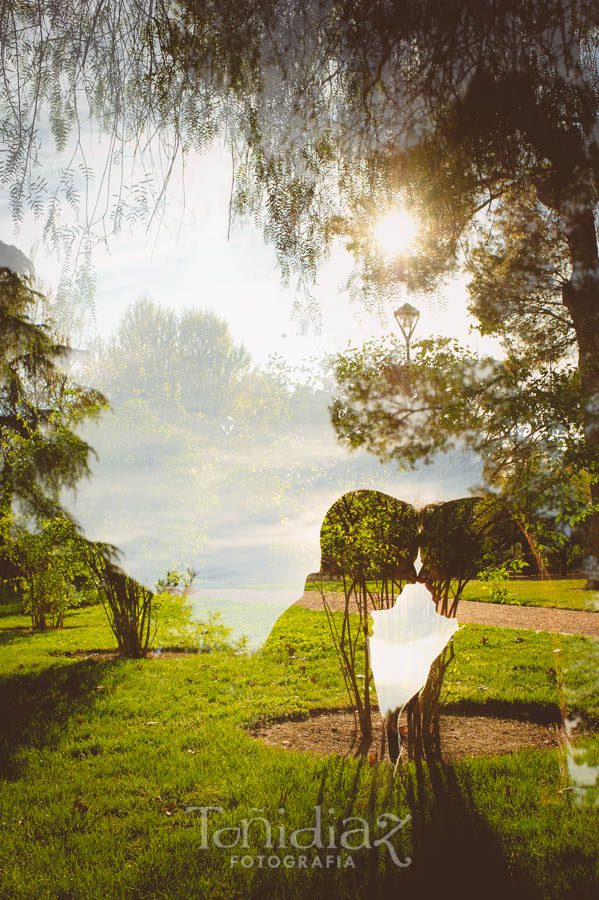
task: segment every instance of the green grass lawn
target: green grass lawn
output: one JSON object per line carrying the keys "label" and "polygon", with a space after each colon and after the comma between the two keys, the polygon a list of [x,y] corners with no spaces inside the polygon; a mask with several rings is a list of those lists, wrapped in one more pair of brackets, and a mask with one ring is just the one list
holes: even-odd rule
{"label": "green grass lawn", "polygon": [[[509,580],[507,587],[509,594],[509,602],[516,605],[529,606],[540,606],[592,611],[599,611],[599,592],[583,590],[585,579],[550,579],[548,580]],[[490,585],[480,581],[472,581],[466,587],[462,596],[467,600],[475,600],[485,602],[492,602]]]}
{"label": "green grass lawn", "polygon": [[[585,583],[584,579],[551,579],[549,580],[510,580],[507,585],[509,594],[507,602],[514,605],[550,607],[590,611],[599,611],[599,592],[583,590]],[[485,602],[493,602],[490,585],[484,582],[474,580],[467,584],[462,595],[463,599]],[[321,583],[325,591],[343,592],[343,582],[332,580]],[[310,591],[320,590],[320,583],[312,581],[306,583],[305,590]],[[377,582],[368,582],[369,590],[377,591]]]}
{"label": "green grass lawn", "polygon": [[[0,794],[0,898],[278,898],[321,897],[430,896],[439,885],[461,897],[480,896],[483,877],[485,897],[596,897],[599,889],[596,849],[599,842],[599,819],[595,805],[576,801],[574,792],[557,793],[570,784],[563,756],[557,751],[529,751],[424,769],[420,776],[406,764],[394,780],[388,764],[334,757],[322,758],[267,747],[247,735],[241,726],[276,717],[306,715],[309,709],[347,705],[323,614],[293,606],[280,618],[263,650],[251,656],[226,652],[132,661],[66,656],[67,651],[112,649],[115,643],[98,606],[69,613],[65,630],[30,636],[26,619],[12,606],[0,620],[0,763],[3,779]],[[446,707],[556,719],[566,688],[570,707],[599,722],[599,696],[593,675],[598,645],[593,640],[466,625],[455,637],[456,659],[448,672],[443,701]],[[323,834],[339,844],[343,818],[354,817],[350,847],[364,844],[364,820],[371,831],[371,848],[293,851],[294,867],[285,868],[285,849],[276,849],[282,826],[287,848],[292,830],[314,825],[314,807],[322,808]],[[275,829],[273,854],[264,849],[264,823],[249,824],[247,855],[253,855],[253,867],[230,864],[234,850],[214,846],[214,829],[233,828],[256,816],[265,816]],[[411,856],[411,866],[397,867],[384,843],[374,847],[374,840],[391,828],[389,816],[412,818],[391,840],[399,861]],[[599,742],[591,736],[582,747],[587,764],[599,762]],[[219,807],[209,815],[205,849],[200,814],[186,807]],[[323,868],[298,868],[298,854],[323,860]],[[220,833],[221,844],[235,839],[236,831]],[[272,866],[258,857],[278,857],[279,867]],[[335,859],[331,869],[325,866],[327,854]]]}

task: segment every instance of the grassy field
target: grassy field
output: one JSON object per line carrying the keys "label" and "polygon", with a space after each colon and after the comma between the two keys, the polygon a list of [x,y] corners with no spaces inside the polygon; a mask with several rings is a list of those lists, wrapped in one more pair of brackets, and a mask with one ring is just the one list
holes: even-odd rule
{"label": "grassy field", "polygon": [[[599,592],[583,590],[585,583],[584,579],[551,579],[549,580],[511,580],[507,583],[508,595],[508,603],[515,605],[549,607],[591,611],[599,611]],[[484,582],[473,580],[466,586],[462,595],[463,599],[485,602],[493,602],[490,585]],[[343,582],[331,580],[321,583],[325,591],[343,591]],[[311,581],[306,583],[305,590],[310,591],[320,590],[320,583]],[[377,590],[377,582],[368,582],[368,588],[373,591]]]}
{"label": "grassy field", "polygon": [[[7,606],[0,608],[0,762],[3,779],[0,795],[0,897],[5,898],[319,898],[429,895],[440,886],[463,897],[484,895],[494,897],[596,897],[599,891],[596,849],[599,842],[599,820],[595,805],[577,801],[574,792],[557,793],[570,785],[564,759],[558,751],[527,751],[416,771],[406,764],[393,780],[388,764],[334,757],[320,758],[266,747],[246,734],[242,726],[272,718],[307,715],[308,710],[347,704],[323,614],[294,606],[280,618],[263,651],[250,656],[232,652],[198,654],[134,661],[66,655],[115,647],[100,607],[69,613],[65,630],[30,636],[26,619]],[[443,704],[471,712],[514,712],[540,719],[557,719],[566,688],[569,702],[592,722],[599,722],[599,693],[595,681],[598,643],[588,639],[556,636],[467,625],[455,637],[456,657],[448,676]],[[338,847],[287,852],[276,844],[289,845],[291,831],[314,825],[315,807],[322,808],[323,834]],[[274,827],[274,850],[265,850],[265,824],[255,821],[248,827],[248,849],[217,847],[214,829],[234,828],[261,815]],[[386,843],[373,844],[394,818],[412,817],[390,840],[399,862],[412,858],[410,866],[396,865]],[[599,742],[586,738],[586,763],[599,763]],[[342,819],[354,816],[353,833],[341,849]],[[251,868],[232,863],[232,853],[252,858]],[[201,813],[188,807],[216,807],[203,827]],[[220,844],[233,842],[237,832],[216,832]],[[371,847],[364,846],[364,821],[369,825]]]}

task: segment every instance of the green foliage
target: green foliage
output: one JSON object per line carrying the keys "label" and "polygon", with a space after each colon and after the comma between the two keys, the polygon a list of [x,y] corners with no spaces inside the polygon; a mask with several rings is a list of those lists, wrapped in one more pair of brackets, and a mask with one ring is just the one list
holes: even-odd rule
{"label": "green foliage", "polygon": [[[427,585],[439,614],[454,617],[460,597],[468,581],[475,576],[483,560],[491,558],[501,565],[510,537],[511,516],[506,506],[492,499],[471,498],[427,506],[419,512],[409,505],[379,492],[362,490],[344,494],[327,512],[321,530],[321,577],[339,577],[344,597],[344,611],[340,628],[330,608],[326,595],[327,587],[322,580],[317,584],[350,700],[358,716],[362,737],[369,738],[371,730],[370,696],[372,677],[368,639],[370,610],[389,608],[401,600],[400,595],[405,583],[419,581]],[[440,663],[435,693],[437,698],[446,666]],[[418,574],[414,564],[419,551],[422,564]],[[352,613],[357,608],[357,619]]]}
{"label": "green foliage", "polygon": [[515,494],[520,484],[530,486],[552,475],[557,480],[557,471],[569,459],[585,466],[591,462],[583,457],[583,425],[577,375],[572,369],[554,372],[546,368],[536,369],[513,356],[503,361],[477,356],[452,339],[437,338],[416,342],[409,367],[403,363],[399,340],[394,338],[381,342],[371,342],[337,355],[334,363],[339,395],[332,408],[333,423],[341,440],[352,447],[363,446],[384,459],[397,459],[399,463],[412,465],[419,459],[429,460],[434,453],[466,445],[483,456],[487,481]]}
{"label": "green foliage", "polygon": [[420,511],[421,531],[419,537],[423,564],[417,580],[426,583],[437,604],[437,611],[443,614],[454,615],[460,598],[466,585],[476,574],[484,561],[491,560],[497,565],[501,565],[506,557],[514,535],[513,513],[509,505],[493,497],[476,497],[428,505]]}
{"label": "green foliage", "polygon": [[71,519],[62,515],[40,521],[35,531],[16,525],[13,517],[5,516],[0,522],[0,532],[7,557],[19,574],[14,581],[22,590],[24,609],[31,617],[34,630],[63,627],[66,609],[79,605],[89,594],[89,572],[87,562],[87,544],[83,541]]}
{"label": "green foliage", "polygon": [[59,498],[61,488],[73,488],[89,471],[90,446],[74,433],[73,426],[84,418],[97,415],[106,403],[99,391],[78,385],[59,369],[59,360],[69,349],[56,341],[46,321],[34,321],[37,296],[29,281],[6,269],[0,269],[0,434],[0,479],[2,515],[9,515],[13,501],[18,502],[20,511],[28,515],[50,518],[63,513]]}
{"label": "green foliage", "polygon": [[410,505],[376,491],[355,491],[344,495],[329,509],[322,524],[320,537],[321,553],[321,570],[324,575],[339,575],[354,582],[355,587],[375,578],[384,583],[389,582],[389,590],[395,581],[400,591],[404,579],[413,580],[415,576],[413,565],[416,555],[417,513]]}
{"label": "green foliage", "polygon": [[[372,608],[388,608],[393,606],[396,594],[400,593],[404,583],[417,580],[414,565],[418,543],[418,515],[412,506],[380,492],[363,490],[346,493],[328,510],[321,528],[321,574],[325,576],[336,575],[342,578],[345,607],[340,628],[327,602],[324,587],[320,586],[324,608],[349,698],[357,713],[362,738],[369,739],[371,734],[371,694],[372,676],[368,636],[369,626],[368,611]],[[372,578],[380,582],[380,592],[372,593],[370,589]],[[357,619],[350,611],[357,607]]]}
{"label": "green foliage", "polygon": [[[437,602],[457,601],[466,584],[489,559],[499,566],[505,561],[517,532],[509,506],[493,497],[464,499],[429,505],[418,511],[408,504],[378,492],[362,490],[346,493],[327,512],[321,530],[321,575],[328,579],[336,577],[349,593],[363,591],[366,602],[374,608],[384,605],[392,606],[396,592],[400,592],[405,582],[418,580],[427,584]],[[421,554],[422,567],[418,575],[414,567],[417,551]]]}
{"label": "green foliage", "polygon": [[[220,613],[210,613],[205,621],[197,620],[189,595],[197,573],[188,568],[185,574],[175,570],[169,570],[166,577],[156,582],[156,592],[153,597],[151,613],[152,623],[152,646],[162,650],[173,649],[186,649],[196,652],[214,652],[229,649],[233,645],[230,640],[231,628],[224,625],[221,621]],[[241,639],[235,643],[236,650],[245,649],[245,640]]]}
{"label": "green foliage", "polygon": [[197,308],[188,308],[178,314],[146,298],[131,305],[123,314],[117,328],[111,337],[96,344],[92,366],[94,375],[117,408],[132,398],[148,401],[151,407],[170,419],[173,412],[181,411],[206,417],[210,420],[233,411],[237,403],[240,383],[249,377],[251,372],[251,357],[246,349],[233,341],[227,323],[213,312]]}
{"label": "green foliage", "polygon": [[[331,410],[332,422],[341,441],[352,448],[362,446],[386,460],[394,458],[404,465],[413,465],[419,458],[430,459],[437,451],[449,449],[469,434],[477,413],[478,379],[480,366],[471,352],[461,347],[455,340],[444,338],[417,342],[414,346],[410,365],[405,365],[405,350],[399,337],[389,337],[382,340],[368,342],[362,348],[350,348],[334,357],[334,372],[337,383],[336,398]],[[485,360],[484,365],[492,364],[490,360]]]}
{"label": "green foliage", "polygon": [[500,603],[511,603],[517,605],[517,601],[510,597],[510,591],[507,589],[510,582],[510,575],[520,572],[525,565],[525,561],[521,559],[513,559],[505,562],[500,565],[490,565],[479,573],[477,577],[481,581],[489,585],[491,602]]}
{"label": "green foliage", "polygon": [[578,373],[571,368],[555,370],[511,356],[502,361],[477,357],[444,338],[417,343],[410,367],[403,365],[395,341],[350,350],[337,357],[335,371],[338,381],[338,396],[332,408],[332,421],[340,439],[350,447],[362,446],[383,459],[396,459],[400,465],[413,465],[419,460],[430,460],[436,452],[468,448],[482,458],[484,482],[479,491],[502,497],[509,503],[525,537],[532,563],[541,571],[550,554],[561,560],[560,547],[570,539],[572,527],[586,520],[586,531],[597,507],[592,495],[595,482],[593,458],[586,441]]}
{"label": "green foliage", "polygon": [[[334,480],[346,482],[356,468],[331,452],[334,443],[327,412],[329,394],[322,385],[327,373],[321,360],[296,370],[276,357],[260,368],[247,364],[247,353],[231,336],[225,321],[200,309],[177,315],[158,305],[145,301],[129,308],[112,338],[107,339],[86,360],[88,381],[100,384],[111,400],[111,409],[83,433],[98,453],[97,476],[86,484],[80,501],[94,521],[117,520],[125,523],[136,554],[143,553],[153,573],[198,557],[198,553],[219,554],[218,567],[228,566],[225,536],[229,538],[229,518],[234,505],[239,523],[299,517]],[[377,477],[375,460],[370,463],[369,481]],[[202,352],[192,351],[197,342]]]}
{"label": "green foliage", "polygon": [[117,641],[119,649],[123,657],[137,659],[145,657],[150,649],[152,638],[152,607],[153,593],[114,565],[103,548],[91,545],[87,549],[87,562],[106,613],[110,627]]}
{"label": "green foliage", "polygon": [[474,248],[468,260],[468,267],[471,277],[468,286],[470,311],[476,316],[481,334],[498,336],[507,345],[514,356],[526,357],[528,364],[546,366],[548,362],[555,364],[572,357],[576,338],[570,314],[562,299],[562,291],[569,278],[568,249],[563,224],[552,210],[539,204],[533,190],[518,195],[507,195],[495,211],[493,231],[486,240]]}
{"label": "green foliage", "polygon": [[7,269],[0,269],[0,466],[0,577],[18,583],[23,591],[25,605],[35,630],[62,626],[66,609],[81,602],[80,588],[89,583],[86,571],[84,542],[74,522],[61,506],[61,489],[74,487],[89,471],[90,447],[73,429],[83,418],[96,416],[106,402],[99,392],[77,384],[59,368],[59,361],[69,349],[57,341],[49,320],[37,321],[34,313],[45,310],[43,299],[32,287],[29,279],[22,278]]}
{"label": "green foliage", "polygon": [[[546,208],[558,208],[565,221],[572,196],[589,210],[597,164],[592,137],[597,116],[596,9],[594,4],[538,0],[522,5],[397,0],[394,4],[311,0],[291,9],[287,2],[240,0],[235,9],[189,0],[178,4],[176,17],[168,6],[139,3],[89,9],[79,4],[68,18],[55,0],[37,0],[26,6],[9,2],[0,17],[0,32],[11,77],[2,86],[2,129],[13,156],[0,174],[18,222],[28,201],[46,220],[46,234],[57,243],[75,241],[82,232],[60,228],[60,208],[78,207],[77,168],[71,159],[63,171],[55,202],[51,186],[34,176],[39,118],[47,110],[57,149],[66,154],[79,123],[75,98],[82,92],[94,118],[113,134],[108,164],[119,162],[118,137],[142,165],[140,183],[122,185],[107,215],[116,234],[126,221],[151,220],[164,195],[163,172],[151,174],[152,145],[139,141],[140,134],[156,134],[167,160],[207,147],[222,132],[234,153],[234,208],[255,218],[276,250],[286,275],[296,271],[305,286],[339,234],[349,242],[358,260],[358,291],[388,297],[397,278],[397,266],[381,259],[372,242],[372,218],[399,201],[410,205],[423,222],[420,247],[406,277],[410,283],[431,286],[459,260],[462,237],[477,241],[480,207],[494,213],[498,199],[509,193],[511,206],[535,187]],[[39,21],[48,20],[48,52],[37,55]],[[87,183],[92,181],[88,166],[81,160]]]}
{"label": "green foliage", "polygon": [[509,593],[507,585],[509,584],[509,577],[510,569],[505,565],[500,566],[494,566],[490,567],[479,574],[479,579],[489,585],[491,601],[497,603],[507,603],[509,600]]}
{"label": "green foliage", "polygon": [[206,621],[200,621],[195,618],[192,604],[186,595],[166,592],[154,594],[152,605],[152,619],[154,627],[152,641],[152,646],[162,650],[173,649],[186,649],[199,652],[207,652],[227,649],[231,630],[221,622],[219,613],[211,613]]}

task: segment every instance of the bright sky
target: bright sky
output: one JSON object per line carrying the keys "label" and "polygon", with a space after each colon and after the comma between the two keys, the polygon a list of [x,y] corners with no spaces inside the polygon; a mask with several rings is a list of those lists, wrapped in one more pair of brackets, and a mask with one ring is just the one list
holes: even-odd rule
{"label": "bright sky", "polygon": [[[123,550],[123,568],[150,586],[166,565],[192,564],[210,587],[209,608],[226,610],[233,624],[237,600],[225,591],[259,583],[275,588],[260,633],[263,640],[279,612],[300,595],[307,572],[319,567],[319,527],[329,505],[347,490],[368,486],[419,505],[466,494],[474,476],[471,458],[455,456],[451,468],[428,467],[417,475],[399,473],[394,462],[384,465],[364,452],[352,454],[338,444],[332,428],[316,430],[306,421],[306,446],[294,437],[281,449],[277,440],[264,448],[261,433],[244,435],[243,446],[208,461],[219,474],[213,487],[206,480],[202,443],[182,443],[178,457],[169,444],[152,444],[141,424],[136,432],[125,412],[123,421],[107,412],[98,423],[88,423],[84,435],[98,451],[91,478],[81,483],[71,501],[73,513],[91,539],[113,541]],[[215,146],[211,152],[187,165],[183,192],[180,172],[171,180],[168,216],[147,234],[140,225],[111,239],[106,250],[99,246],[93,260],[97,280],[96,321],[99,333],[110,334],[126,307],[144,295],[175,310],[190,306],[210,308],[227,321],[235,341],[242,341],[259,363],[276,352],[292,363],[398,330],[391,311],[409,298],[403,293],[391,304],[384,322],[368,314],[341,291],[354,263],[346,252],[339,249],[324,268],[314,292],[322,313],[322,332],[302,333],[292,314],[294,291],[283,289],[273,250],[265,245],[260,231],[250,224],[237,224],[227,240],[231,166],[224,148]],[[446,333],[467,341],[468,329],[463,285],[456,283],[442,296],[422,307],[415,338]],[[6,205],[0,208],[0,239],[33,257],[38,275],[49,290],[57,286],[62,263],[40,243],[41,223],[26,220],[19,236],[14,233]],[[104,155],[102,144],[94,143],[86,161],[100,172]],[[47,151],[45,157],[50,185],[64,160]],[[250,510],[237,493],[240,482],[251,496]],[[280,504],[280,484],[290,484],[283,514]],[[262,487],[251,498],[257,470]],[[213,508],[205,501],[209,487],[214,495]]]}
{"label": "bright sky", "polygon": [[[174,309],[195,305],[212,309],[228,321],[234,338],[243,342],[259,362],[276,352],[295,364],[303,358],[344,348],[348,342],[357,344],[397,328],[390,309],[385,323],[350,301],[342,287],[352,268],[352,258],[340,247],[322,270],[314,292],[322,313],[322,333],[311,328],[302,336],[299,322],[291,317],[295,291],[283,288],[273,249],[265,245],[260,231],[252,223],[235,223],[227,240],[231,163],[225,148],[216,144],[210,152],[187,163],[184,183],[179,169],[170,183],[168,213],[162,223],[147,233],[141,224],[131,229],[125,225],[121,234],[109,240],[108,250],[98,246],[93,261],[97,277],[96,318],[99,333],[110,333],[125,308],[143,295]],[[469,319],[465,310],[465,291],[463,283],[455,282],[439,297],[424,302],[408,298],[421,307],[421,318],[414,338],[446,333],[477,346],[476,335],[468,337]],[[15,235],[6,205],[0,208],[0,238],[34,256],[37,273],[50,288],[57,284],[61,262],[40,243],[41,225],[29,217],[19,235]],[[96,159],[98,171],[102,158],[103,143],[95,139],[90,151],[91,163]],[[65,164],[47,154],[49,168]],[[406,294],[397,297],[398,304],[406,301]]]}

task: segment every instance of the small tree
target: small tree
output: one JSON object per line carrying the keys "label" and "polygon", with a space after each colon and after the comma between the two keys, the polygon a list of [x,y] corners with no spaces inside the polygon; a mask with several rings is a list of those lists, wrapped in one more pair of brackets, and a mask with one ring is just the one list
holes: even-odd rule
{"label": "small tree", "polygon": [[4,516],[0,525],[5,552],[16,573],[14,581],[21,587],[25,612],[31,616],[33,630],[63,627],[65,611],[80,602],[78,584],[88,575],[84,541],[80,536],[73,521],[67,515],[41,520],[35,531],[16,525],[11,516]]}
{"label": "small tree", "polygon": [[[426,506],[419,512],[419,545],[422,563],[417,580],[425,584],[431,594],[438,614],[451,618],[456,618],[460,598],[468,582],[477,575],[491,560],[497,565],[504,563],[509,556],[516,531],[513,512],[504,502],[492,497],[472,497]],[[426,683],[419,693],[410,700],[407,706],[408,726],[408,751],[411,757],[418,757],[425,752],[438,753],[440,746],[440,698],[445,672],[454,658],[453,642],[451,640],[431,665]],[[395,710],[389,717],[390,725],[388,731],[390,751],[394,745],[399,752],[400,743],[394,731],[399,710]]]}
{"label": "small tree", "polygon": [[62,625],[65,608],[73,602],[73,578],[85,562],[82,556],[83,541],[73,521],[61,505],[61,490],[75,487],[80,479],[90,473],[88,462],[92,449],[75,431],[74,426],[86,418],[96,416],[107,403],[98,391],[77,384],[58,365],[70,349],[56,336],[44,297],[32,287],[31,279],[0,266],[0,578],[20,582],[35,629]]}
{"label": "small tree", "polygon": [[[330,606],[321,579],[321,594],[350,701],[356,713],[362,738],[365,743],[371,740],[371,670],[368,613],[372,610],[389,609],[400,602],[404,584],[418,582],[426,584],[439,615],[454,619],[463,589],[489,558],[501,561],[515,534],[515,525],[506,506],[490,498],[470,498],[427,506],[419,512],[408,504],[375,491],[358,491],[345,494],[328,511],[321,530],[321,575],[339,576],[343,583],[344,604],[340,626]],[[454,655],[451,641],[432,663],[426,684],[408,703],[408,748],[411,756],[418,756],[426,749],[439,749],[439,702],[444,675]],[[385,724],[390,757],[396,759],[401,745],[398,729],[399,708],[386,715]],[[419,551],[422,564],[419,572],[413,567]],[[352,614],[358,617],[357,625],[352,619]]]}
{"label": "small tree", "polygon": [[142,658],[146,656],[150,648],[152,637],[152,605],[153,593],[134,579],[127,575],[107,559],[104,553],[95,548],[90,548],[88,555],[89,564],[112,631],[116,637],[121,655],[128,658]]}
{"label": "small tree", "polygon": [[[414,565],[417,551],[417,513],[411,506],[379,492],[371,491],[357,491],[345,494],[329,509],[321,529],[321,574],[331,574],[342,578],[344,598],[343,618],[340,627],[330,606],[321,579],[321,595],[348,695],[357,715],[362,740],[369,742],[372,732],[371,709],[371,687],[372,677],[368,638],[368,610],[390,608],[406,582],[416,581]],[[357,613],[358,625],[352,623],[351,615]]]}

